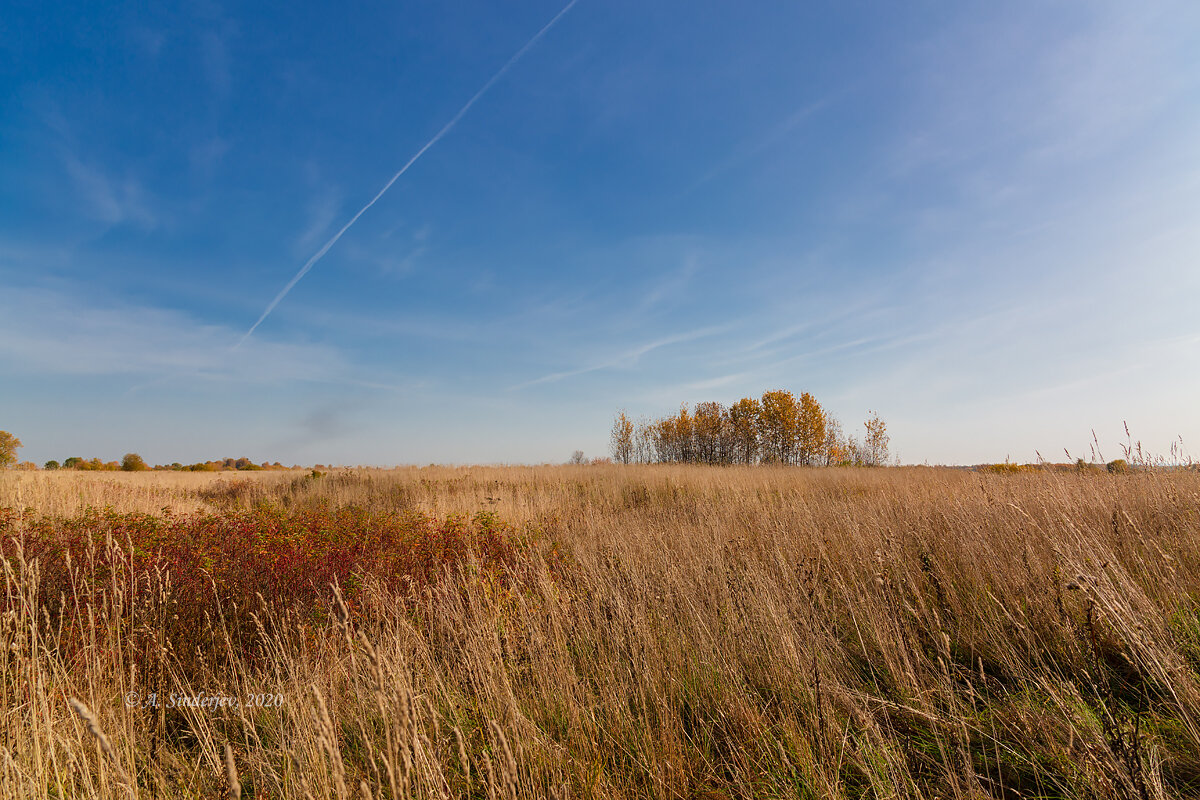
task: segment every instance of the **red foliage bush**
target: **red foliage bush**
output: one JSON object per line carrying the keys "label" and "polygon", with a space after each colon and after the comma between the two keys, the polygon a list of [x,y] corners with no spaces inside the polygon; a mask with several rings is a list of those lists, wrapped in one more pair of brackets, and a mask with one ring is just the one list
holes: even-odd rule
{"label": "red foliage bush", "polygon": [[[269,508],[183,516],[135,514],[90,510],[74,518],[25,517],[9,509],[0,509],[0,554],[14,564],[37,565],[37,603],[53,625],[69,632],[82,621],[85,606],[102,606],[120,596],[124,614],[134,618],[134,627],[158,629],[179,654],[212,647],[214,630],[223,622],[236,646],[253,649],[257,627],[251,614],[276,620],[290,612],[317,623],[328,619],[335,583],[353,609],[366,579],[390,589],[389,596],[403,597],[440,580],[446,572],[472,565],[477,579],[508,584],[521,547],[517,532],[488,513],[437,520],[420,513],[371,513],[358,508],[316,505],[291,511]],[[11,592],[0,603],[13,604]]]}

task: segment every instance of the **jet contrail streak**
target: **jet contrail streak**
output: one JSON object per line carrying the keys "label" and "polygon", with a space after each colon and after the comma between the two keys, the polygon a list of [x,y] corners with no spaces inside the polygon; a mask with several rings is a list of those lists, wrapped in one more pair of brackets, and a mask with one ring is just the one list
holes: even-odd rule
{"label": "jet contrail streak", "polygon": [[246,333],[233,349],[239,348],[256,330],[295,286],[332,247],[355,222],[382,197],[395,182],[428,150],[453,128],[477,101],[579,1],[570,0],[564,8],[559,12],[522,47],[476,92],[448,123],[444,126],[402,166],[368,203],[363,207],[316,252],[274,298],[251,328]]}

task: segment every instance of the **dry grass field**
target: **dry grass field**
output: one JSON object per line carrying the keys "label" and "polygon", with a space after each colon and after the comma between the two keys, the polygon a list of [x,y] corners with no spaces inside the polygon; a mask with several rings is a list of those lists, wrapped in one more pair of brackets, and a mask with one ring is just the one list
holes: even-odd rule
{"label": "dry grass field", "polygon": [[1192,472],[986,474],[925,468],[845,469],[579,466],[531,468],[439,468],[304,474],[0,472],[0,524],[5,586],[0,641],[0,796],[17,798],[585,798],[1159,798],[1200,796],[1200,474]]}

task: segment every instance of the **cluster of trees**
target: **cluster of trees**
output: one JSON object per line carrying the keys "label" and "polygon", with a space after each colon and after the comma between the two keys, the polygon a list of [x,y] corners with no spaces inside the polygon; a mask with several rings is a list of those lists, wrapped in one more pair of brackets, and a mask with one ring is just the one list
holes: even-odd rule
{"label": "cluster of trees", "polygon": [[884,421],[874,412],[864,424],[866,432],[862,440],[846,435],[838,420],[822,408],[811,394],[804,392],[798,398],[788,390],[766,391],[761,398],[744,398],[728,407],[716,402],[698,403],[691,411],[685,403],[677,414],[657,419],[633,421],[623,409],[617,415],[609,438],[613,460],[622,463],[787,464],[814,466],[853,465],[880,466],[889,459],[889,438]]}
{"label": "cluster of trees", "polygon": [[47,470],[68,469],[83,471],[142,471],[150,468],[139,455],[131,453],[125,455],[121,461],[113,461],[105,462],[98,458],[86,459],[79,457],[71,457],[64,460],[61,464],[55,460],[46,461],[42,468]]}
{"label": "cluster of trees", "polygon": [[[254,463],[249,458],[244,457],[240,458],[226,458],[222,460],[201,462],[185,466],[178,463],[156,468],[179,471],[222,471],[227,470],[246,471],[275,470],[290,469],[278,462],[263,462],[259,464]],[[301,469],[299,465],[293,465],[291,469]]]}

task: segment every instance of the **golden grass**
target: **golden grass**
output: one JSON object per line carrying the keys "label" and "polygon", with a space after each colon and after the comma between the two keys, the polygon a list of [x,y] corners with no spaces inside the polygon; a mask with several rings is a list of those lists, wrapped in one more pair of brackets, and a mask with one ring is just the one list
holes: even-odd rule
{"label": "golden grass", "polygon": [[[154,635],[171,606],[170,591],[114,570],[103,601],[80,609],[73,623],[89,645],[68,658],[37,592],[39,566],[17,557],[5,562],[6,602],[0,637],[0,707],[5,709],[0,797],[444,797],[1151,798],[1200,796],[1200,474],[988,474],[917,468],[875,470],[600,466],[437,468],[338,472],[316,480],[299,473],[201,474],[0,473],[0,505],[69,516],[90,505],[150,513],[320,503],[424,511],[436,517],[487,510],[519,527],[531,541],[524,578],[508,587],[481,578],[468,565],[433,584],[389,594],[367,582],[353,608],[343,604],[328,620],[294,615],[261,620],[266,656],[241,653],[221,614],[211,621],[215,656],[197,666]],[[284,697],[283,707],[127,708],[126,693]]]}
{"label": "golden grass", "polygon": [[283,484],[307,473],[302,471],[220,472],[145,472],[46,470],[30,471],[0,470],[0,508],[34,509],[41,513],[56,516],[72,515],[88,508],[110,508],[122,512],[159,513],[164,507],[178,513],[208,508],[200,493],[207,488],[224,486],[232,481],[245,482],[254,481],[265,486]]}

